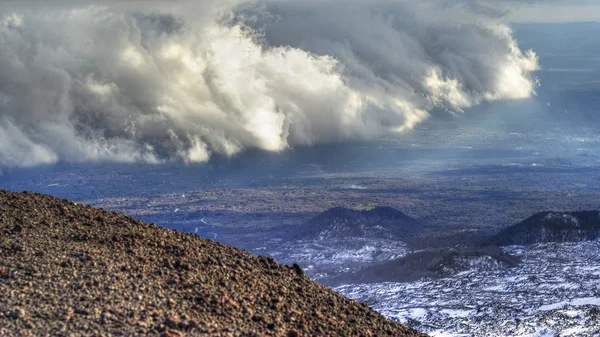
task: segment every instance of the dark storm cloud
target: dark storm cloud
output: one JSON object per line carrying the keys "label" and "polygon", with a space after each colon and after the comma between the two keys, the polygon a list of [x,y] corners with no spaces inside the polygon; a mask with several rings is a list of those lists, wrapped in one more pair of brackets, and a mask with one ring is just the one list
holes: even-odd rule
{"label": "dark storm cloud", "polygon": [[59,161],[92,161],[96,160],[160,162],[170,160],[207,161],[213,153],[231,155],[248,148],[278,151],[294,145],[372,137],[409,128],[427,118],[432,108],[459,111],[488,100],[524,98],[531,95],[536,87],[529,74],[538,67],[535,54],[521,52],[509,29],[472,1],[462,2],[469,12],[435,1],[259,1],[208,1],[105,1],[101,2],[47,1],[8,2],[0,18],[0,166],[26,166]]}

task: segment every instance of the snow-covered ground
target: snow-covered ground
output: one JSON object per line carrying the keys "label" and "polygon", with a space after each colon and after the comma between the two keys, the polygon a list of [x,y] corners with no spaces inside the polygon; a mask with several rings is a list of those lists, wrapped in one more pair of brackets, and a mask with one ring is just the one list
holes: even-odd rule
{"label": "snow-covered ground", "polygon": [[395,259],[405,256],[410,251],[404,242],[384,239],[364,238],[347,238],[342,240],[328,239],[286,241],[275,239],[271,240],[267,246],[254,249],[252,253],[269,255],[275,258],[278,262],[288,264],[298,263],[311,278],[317,281],[325,277],[358,270],[362,267]]}
{"label": "snow-covered ground", "polygon": [[595,242],[550,244],[506,247],[507,252],[521,257],[524,261],[519,267],[507,269],[497,268],[483,268],[475,263],[472,269],[449,278],[403,283],[356,284],[342,286],[335,289],[345,295],[368,303],[381,313],[432,335],[441,337],[476,336],[487,337],[504,336],[527,337],[600,336],[600,240]]}

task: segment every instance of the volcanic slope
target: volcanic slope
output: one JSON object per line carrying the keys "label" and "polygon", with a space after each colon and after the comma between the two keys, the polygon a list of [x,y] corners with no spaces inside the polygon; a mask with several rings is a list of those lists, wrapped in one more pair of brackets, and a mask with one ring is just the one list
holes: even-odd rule
{"label": "volcanic slope", "polygon": [[503,268],[517,267],[520,261],[517,257],[506,253],[499,247],[489,246],[491,247],[453,249],[434,251],[421,251],[409,254],[403,257],[380,264],[369,266],[356,272],[319,280],[323,284],[335,286],[354,283],[358,284],[390,282],[411,282],[426,278],[431,279],[437,279],[445,277],[450,277],[460,272],[468,271],[476,267],[488,270]]}
{"label": "volcanic slope", "polygon": [[574,242],[591,241],[600,238],[600,213],[597,211],[581,211],[579,212],[544,212],[538,213],[519,223],[505,229],[490,239],[487,243],[496,244],[504,246],[554,242]]}
{"label": "volcanic slope", "polygon": [[385,239],[406,239],[413,236],[422,230],[422,226],[418,221],[391,207],[377,207],[371,210],[359,211],[340,207],[336,207],[328,210],[318,215],[306,223],[298,227],[289,234],[289,239],[337,239],[355,237]]}
{"label": "volcanic slope", "polygon": [[254,336],[425,336],[398,323],[388,320],[365,305],[349,299],[308,279],[300,269],[281,265],[271,259],[253,256],[249,253],[190,234],[170,230],[141,222],[126,216],[38,194],[0,191],[0,309],[0,336],[49,335],[72,335]]}

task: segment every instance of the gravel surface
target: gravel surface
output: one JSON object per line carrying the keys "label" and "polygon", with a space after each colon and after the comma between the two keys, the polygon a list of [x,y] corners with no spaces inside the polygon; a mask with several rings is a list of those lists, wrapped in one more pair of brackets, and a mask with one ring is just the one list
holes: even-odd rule
{"label": "gravel surface", "polygon": [[177,232],[139,221],[126,216],[38,194],[0,191],[0,336],[128,336],[132,335],[187,336],[426,336],[385,318],[365,305],[349,299],[308,279],[300,269],[279,264],[268,258],[254,256],[247,252],[187,233]]}

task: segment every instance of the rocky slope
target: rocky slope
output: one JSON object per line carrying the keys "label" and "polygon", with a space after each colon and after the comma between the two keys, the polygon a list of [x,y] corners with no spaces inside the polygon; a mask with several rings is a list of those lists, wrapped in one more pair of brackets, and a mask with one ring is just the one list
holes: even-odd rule
{"label": "rocky slope", "polygon": [[346,298],[308,279],[300,269],[281,265],[269,258],[255,257],[246,252],[193,235],[160,228],[125,216],[38,194],[0,191],[0,309],[0,336],[48,335],[91,335],[236,336],[425,336],[402,325],[386,319],[365,305]]}
{"label": "rocky slope", "polygon": [[600,237],[600,213],[597,211],[582,211],[580,212],[544,212],[538,213],[525,220],[502,231],[490,239],[486,244],[495,244],[504,246],[554,242],[578,242],[595,240]]}

